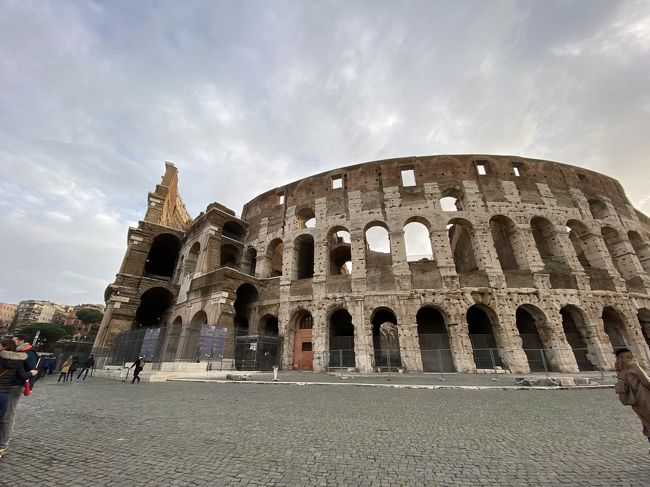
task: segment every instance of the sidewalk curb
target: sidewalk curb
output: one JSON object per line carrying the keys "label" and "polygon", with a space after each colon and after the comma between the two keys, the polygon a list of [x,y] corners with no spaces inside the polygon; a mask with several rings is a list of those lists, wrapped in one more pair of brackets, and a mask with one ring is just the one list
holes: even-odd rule
{"label": "sidewalk curb", "polygon": [[345,383],[329,382],[302,382],[296,381],[284,382],[280,381],[276,382],[268,381],[242,381],[211,379],[191,379],[175,378],[173,379],[168,379],[168,382],[194,382],[224,384],[244,384],[267,385],[286,385],[309,386],[328,386],[351,387],[369,387],[382,388],[405,389],[442,390],[573,390],[596,389],[613,389],[614,385],[559,386],[530,386],[508,385],[471,386],[463,385],[438,385],[416,384],[385,384],[363,383],[355,383],[349,382]]}

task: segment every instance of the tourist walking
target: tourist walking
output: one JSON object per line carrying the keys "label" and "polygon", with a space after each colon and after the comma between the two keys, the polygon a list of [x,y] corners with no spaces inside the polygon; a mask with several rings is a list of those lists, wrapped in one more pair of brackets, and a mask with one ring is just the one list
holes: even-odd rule
{"label": "tourist walking", "polygon": [[[25,371],[38,370],[39,359],[37,354],[32,345],[27,341],[27,337],[23,335],[15,335],[13,339],[16,345],[16,351],[25,353],[27,354],[27,358],[24,363]],[[35,373],[29,380],[30,382],[30,388],[33,389],[38,378]]]}
{"label": "tourist walking", "polygon": [[95,363],[94,356],[92,353],[86,361],[85,361],[81,370],[77,377],[77,379],[81,378],[81,376],[84,372],[85,371],[85,374],[82,380],[85,380],[88,374],[88,371],[92,369],[93,368]]}
{"label": "tourist walking", "polygon": [[61,382],[62,378],[65,383],[68,379],[68,377],[70,369],[72,362],[72,360],[69,356],[63,363],[60,368],[60,374],[58,379],[57,382]]}
{"label": "tourist walking", "polygon": [[78,368],[79,363],[79,359],[76,355],[72,357],[72,361],[69,370],[68,374],[68,378],[71,382],[74,378],[74,374]]}
{"label": "tourist walking", "polygon": [[133,384],[136,380],[139,384],[141,380],[139,376],[140,372],[144,369],[145,361],[144,357],[140,356],[134,363],[130,368],[134,368],[134,376],[132,382]]}
{"label": "tourist walking", "polygon": [[624,404],[630,405],[641,421],[643,427],[642,432],[650,442],[650,378],[640,366],[634,354],[628,348],[623,348],[616,351],[616,360],[615,367],[618,379],[620,380],[616,387],[616,391]]}
{"label": "tourist walking", "polygon": [[35,369],[29,371],[25,370],[25,361],[29,359],[26,352],[17,352],[15,340],[9,339],[4,339],[0,341],[0,458],[6,454],[14,424],[15,412],[16,407],[20,398],[23,394],[26,381],[33,377],[38,373]]}

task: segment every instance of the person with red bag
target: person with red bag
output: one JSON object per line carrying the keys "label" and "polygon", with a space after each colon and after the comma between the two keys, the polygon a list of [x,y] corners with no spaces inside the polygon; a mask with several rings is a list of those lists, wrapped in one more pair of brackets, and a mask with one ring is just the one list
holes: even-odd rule
{"label": "person with red bag", "polygon": [[19,399],[28,386],[29,380],[38,372],[34,369],[29,371],[25,370],[24,365],[29,356],[24,352],[17,352],[14,340],[10,339],[5,339],[0,342],[0,458],[6,454],[14,424],[15,409]]}

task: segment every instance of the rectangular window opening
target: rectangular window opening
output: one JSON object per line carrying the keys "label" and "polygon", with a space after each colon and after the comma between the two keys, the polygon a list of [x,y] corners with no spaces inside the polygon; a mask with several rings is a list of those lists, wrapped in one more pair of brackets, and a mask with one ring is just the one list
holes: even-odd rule
{"label": "rectangular window opening", "polygon": [[415,178],[414,169],[410,168],[406,168],[401,170],[401,175],[402,185],[405,187],[411,186],[415,186],[416,185]]}
{"label": "rectangular window opening", "polygon": [[285,202],[285,194],[283,193],[279,193],[277,196],[277,204],[279,205],[283,205]]}
{"label": "rectangular window opening", "polygon": [[301,348],[302,352],[311,352],[312,350],[312,342],[302,342],[301,344]]}
{"label": "rectangular window opening", "polygon": [[476,168],[478,175],[485,175],[487,174],[486,167],[484,163],[477,163],[476,166]]}
{"label": "rectangular window opening", "polygon": [[343,177],[340,175],[336,176],[331,177],[331,189],[339,189],[343,187]]}
{"label": "rectangular window opening", "polygon": [[513,169],[514,176],[519,177],[520,175],[520,171],[518,167],[516,166],[514,166]]}

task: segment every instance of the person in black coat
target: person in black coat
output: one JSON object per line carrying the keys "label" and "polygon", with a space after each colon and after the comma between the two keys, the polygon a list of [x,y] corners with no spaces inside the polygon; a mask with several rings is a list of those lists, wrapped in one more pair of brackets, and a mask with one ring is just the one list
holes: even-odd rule
{"label": "person in black coat", "polygon": [[79,359],[76,355],[72,357],[72,362],[70,366],[67,378],[71,381],[74,377],[74,374],[78,368],[79,364]]}
{"label": "person in black coat", "polygon": [[132,382],[133,383],[137,380],[138,383],[140,383],[141,379],[139,376],[140,373],[143,369],[145,364],[145,360],[143,356],[140,356],[133,364],[130,368],[134,368],[134,374]]}
{"label": "person in black coat", "polygon": [[23,393],[25,381],[33,378],[37,373],[37,369],[25,370],[25,363],[28,359],[28,354],[25,352],[17,352],[14,340],[10,339],[5,339],[0,342],[0,458],[6,453],[14,424],[15,411],[18,401]]}
{"label": "person in black coat", "polygon": [[80,379],[85,370],[85,376],[84,374],[83,380],[85,380],[88,374],[88,371],[92,369],[93,368],[95,364],[94,356],[92,353],[86,361],[85,361],[81,370],[76,379]]}

